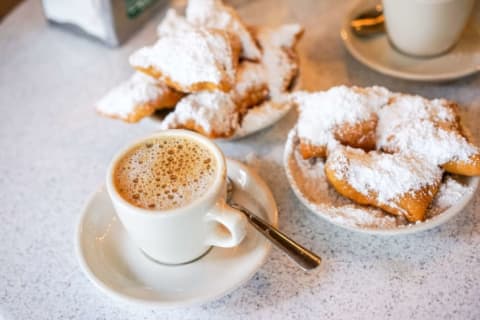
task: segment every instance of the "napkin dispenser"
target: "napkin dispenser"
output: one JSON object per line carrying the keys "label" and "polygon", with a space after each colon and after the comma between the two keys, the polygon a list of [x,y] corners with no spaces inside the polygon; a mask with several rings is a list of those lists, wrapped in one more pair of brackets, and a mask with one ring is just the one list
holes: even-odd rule
{"label": "napkin dispenser", "polygon": [[124,42],[150,18],[154,14],[169,1],[165,0],[71,0],[67,1],[63,0],[42,0],[43,7],[45,16],[50,23],[60,26],[76,33],[95,38],[110,46],[114,47],[118,46]]}

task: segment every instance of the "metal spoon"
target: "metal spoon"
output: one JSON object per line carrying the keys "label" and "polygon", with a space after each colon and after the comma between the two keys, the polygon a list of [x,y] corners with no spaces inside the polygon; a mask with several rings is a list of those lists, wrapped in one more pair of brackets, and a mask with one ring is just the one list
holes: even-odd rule
{"label": "metal spoon", "polygon": [[382,5],[378,4],[372,9],[366,11],[360,14],[356,17],[350,22],[350,26],[354,34],[360,37],[368,37],[380,34],[385,32],[385,27],[383,11]]}
{"label": "metal spoon", "polygon": [[230,178],[228,178],[227,185],[227,203],[232,207],[242,212],[253,226],[273,243],[306,271],[316,268],[321,262],[321,258],[314,253],[300,245],[273,226],[241,205],[233,201],[232,197],[234,189],[234,185]]}

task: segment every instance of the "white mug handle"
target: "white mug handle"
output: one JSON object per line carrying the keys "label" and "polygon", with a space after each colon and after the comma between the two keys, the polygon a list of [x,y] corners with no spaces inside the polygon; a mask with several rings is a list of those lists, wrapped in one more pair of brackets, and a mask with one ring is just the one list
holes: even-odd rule
{"label": "white mug handle", "polygon": [[228,206],[225,202],[222,201],[217,203],[211,211],[206,216],[206,220],[213,225],[212,226],[209,232],[206,242],[207,245],[222,247],[233,247],[241,243],[246,234],[246,228],[247,222],[245,216],[239,211]]}

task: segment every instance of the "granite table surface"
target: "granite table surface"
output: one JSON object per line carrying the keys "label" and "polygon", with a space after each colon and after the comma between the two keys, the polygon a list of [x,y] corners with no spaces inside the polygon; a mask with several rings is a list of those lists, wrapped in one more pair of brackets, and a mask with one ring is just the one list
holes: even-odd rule
{"label": "granite table surface", "polygon": [[[273,249],[267,261],[247,283],[225,297],[198,307],[165,311],[117,302],[96,289],[81,271],[74,252],[74,233],[76,222],[87,199],[102,183],[108,162],[116,151],[128,142],[154,130],[153,122],[145,121],[135,126],[97,116],[92,105],[105,91],[126,78],[132,72],[126,59],[135,48],[154,42],[156,25],[162,16],[161,12],[119,49],[113,49],[46,24],[39,1],[24,2],[0,23],[0,319],[335,319],[480,319],[480,195],[479,191],[466,209],[444,225],[422,233],[397,237],[383,237],[364,235],[344,230],[313,216],[296,198],[288,186],[281,162],[284,141],[296,118],[294,110],[272,128],[234,142],[223,142],[219,145],[229,157],[250,161],[271,188],[278,204],[281,229],[322,256],[324,260],[321,268],[310,273],[303,272],[278,250]],[[356,62],[343,47],[339,34],[340,24],[354,1],[269,1],[237,1],[242,15],[251,23],[278,24],[284,22],[300,22],[306,27],[306,33],[299,47],[302,69],[302,86],[307,89],[325,89],[338,84],[382,85],[394,90],[457,100],[462,106],[463,117],[476,139],[480,140],[480,74],[445,84],[418,83],[400,80],[381,75]]]}

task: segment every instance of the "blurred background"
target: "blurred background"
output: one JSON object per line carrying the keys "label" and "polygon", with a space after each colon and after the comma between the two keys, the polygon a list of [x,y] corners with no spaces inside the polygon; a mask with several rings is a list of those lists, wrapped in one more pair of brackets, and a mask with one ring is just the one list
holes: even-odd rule
{"label": "blurred background", "polygon": [[0,21],[18,4],[23,1],[21,0],[2,0],[0,3]]}

